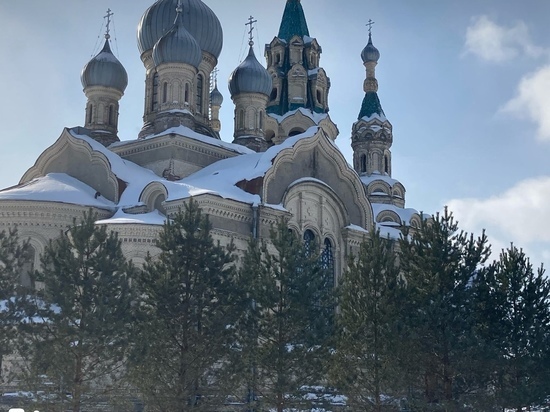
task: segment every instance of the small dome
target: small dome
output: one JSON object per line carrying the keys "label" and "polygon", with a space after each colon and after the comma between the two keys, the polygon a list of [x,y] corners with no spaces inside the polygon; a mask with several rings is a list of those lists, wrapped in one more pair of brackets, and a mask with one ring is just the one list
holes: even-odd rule
{"label": "small dome", "polygon": [[114,56],[110,48],[109,40],[107,39],[103,48],[100,53],[90,60],[84,67],[81,74],[81,81],[84,88],[95,86],[102,86],[116,89],[123,93],[128,85],[128,78],[127,73],[120,61]]}
{"label": "small dome", "polygon": [[272,90],[272,79],[269,73],[258,61],[255,56],[252,46],[251,46],[247,57],[233,72],[230,76],[229,83],[229,90],[232,96],[233,96],[243,93],[260,93],[269,96]]}
{"label": "small dome", "polygon": [[223,96],[219,90],[218,91],[217,84],[216,84],[214,88],[210,94],[210,101],[212,106],[221,106],[223,102]]}
{"label": "small dome", "polygon": [[182,19],[182,13],[177,13],[176,20],[171,28],[155,45],[153,49],[153,60],[156,66],[166,63],[181,63],[188,64],[198,69],[202,59],[202,52],[197,42],[184,26]]}
{"label": "small dome", "polygon": [[[217,17],[213,11],[200,0],[182,0],[183,14],[183,23],[188,32],[193,36],[199,45],[202,51],[208,52],[218,58],[221,52],[223,44],[223,33],[221,25]],[[139,24],[137,34],[138,46],[141,53],[151,50],[160,39],[172,26],[176,16],[176,9],[178,5],[178,0],[158,0],[144,13]]]}
{"label": "small dome", "polygon": [[378,61],[380,57],[380,53],[377,48],[373,46],[371,34],[369,32],[369,40],[367,45],[363,50],[361,54],[362,59],[364,63],[371,62],[378,62]]}

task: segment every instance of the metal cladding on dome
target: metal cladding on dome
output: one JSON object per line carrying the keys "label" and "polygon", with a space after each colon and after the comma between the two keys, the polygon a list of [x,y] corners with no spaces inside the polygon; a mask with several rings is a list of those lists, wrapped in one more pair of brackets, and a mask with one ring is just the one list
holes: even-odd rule
{"label": "metal cladding on dome", "polygon": [[93,58],[86,64],[81,73],[81,81],[84,88],[95,86],[102,86],[116,89],[123,93],[128,85],[128,76],[126,70],[117,58],[113,54],[110,47],[108,38],[106,40],[103,49]]}
{"label": "metal cladding on dome", "polygon": [[[219,20],[213,11],[200,0],[182,0],[183,14],[183,23],[188,32],[193,36],[202,50],[211,54],[218,58],[221,52],[223,44],[223,31]],[[138,46],[141,53],[151,50],[159,40],[172,26],[176,16],[176,8],[178,5],[178,0],[158,0],[144,13],[139,24],[137,34]]]}
{"label": "metal cladding on dome", "polygon": [[223,96],[219,90],[218,91],[217,84],[216,84],[214,88],[210,94],[210,101],[213,106],[221,106],[223,102]]}
{"label": "metal cladding on dome", "polygon": [[252,45],[251,46],[247,57],[232,73],[229,80],[229,90],[232,96],[233,96],[243,93],[260,93],[269,96],[272,90],[272,79],[269,73],[258,61],[255,56]]}
{"label": "metal cladding on dome", "polygon": [[372,37],[370,33],[369,34],[369,40],[367,45],[363,50],[361,54],[362,59],[364,63],[371,62],[378,62],[378,61],[380,57],[380,53],[378,49],[373,45],[372,41]]}
{"label": "metal cladding on dome", "polygon": [[159,41],[154,45],[153,52],[153,60],[156,66],[166,63],[181,63],[188,64],[198,69],[202,59],[202,52],[197,42],[194,38],[184,26],[182,19],[182,13],[177,13],[176,19],[171,29],[169,29],[165,35],[161,37]]}

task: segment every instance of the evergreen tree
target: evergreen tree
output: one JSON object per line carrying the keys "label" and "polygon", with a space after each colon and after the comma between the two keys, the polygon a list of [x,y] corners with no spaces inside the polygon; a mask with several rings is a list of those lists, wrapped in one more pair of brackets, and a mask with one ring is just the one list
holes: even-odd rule
{"label": "evergreen tree", "polygon": [[29,249],[29,245],[25,242],[21,244],[18,238],[17,229],[0,232],[0,381],[3,377],[3,358],[12,352],[17,330],[16,326],[21,319],[22,314],[18,306],[18,300],[21,295],[25,293],[20,283],[20,279],[25,265],[29,259],[28,253]]}
{"label": "evergreen tree", "polygon": [[156,258],[148,258],[137,284],[141,297],[141,313],[137,330],[139,341],[131,358],[132,380],[143,396],[149,411],[181,411],[221,406],[225,400],[223,389],[224,382],[217,375],[223,371],[231,338],[234,309],[230,306],[235,273],[231,248],[223,248],[212,239],[209,219],[202,213],[196,202],[192,201],[186,207],[166,223],[159,237],[157,245],[161,252]]}
{"label": "evergreen tree", "polygon": [[239,324],[243,357],[248,374],[249,401],[259,395],[265,404],[262,409],[274,406],[279,412],[302,403],[301,407],[308,403],[300,397],[308,386],[322,384],[326,378],[322,362],[329,352],[325,342],[332,331],[334,306],[332,296],[333,290],[327,283],[327,279],[332,279],[327,269],[323,268],[313,245],[304,246],[294,233],[289,230],[286,222],[282,221],[272,230],[269,244],[252,241],[244,257],[243,265],[240,271],[240,281],[248,298],[247,309],[243,312],[247,320]]}
{"label": "evergreen tree", "polygon": [[397,327],[398,311],[396,305],[401,288],[393,241],[381,238],[379,232],[372,232],[362,243],[357,257],[350,257],[347,270],[343,273],[340,281],[339,294],[338,332],[332,370],[336,385],[348,398],[348,404],[354,410],[372,411],[395,410],[396,396],[399,392],[400,370],[395,350],[396,343],[399,339]]}
{"label": "evergreen tree", "polygon": [[494,393],[494,404],[500,409],[505,408],[521,411],[543,401],[550,393],[550,369],[548,363],[550,343],[550,281],[545,277],[543,266],[535,270],[523,251],[513,246],[501,253],[500,258],[490,268],[479,275],[475,283],[480,329],[480,336],[486,348],[489,393]]}
{"label": "evergreen tree", "polygon": [[[106,226],[95,226],[96,216],[90,212],[85,214],[81,222],[76,222],[47,246],[41,259],[41,270],[36,273],[36,279],[45,283],[45,289],[36,292],[27,316],[32,323],[23,323],[24,331],[23,337],[32,343],[28,347],[21,347],[22,354],[29,360],[27,381],[35,380],[34,384],[43,384],[45,379],[58,391],[56,400],[68,403],[72,412],[86,409],[85,405],[98,401],[98,397],[106,394],[96,389],[113,385],[121,378],[128,345],[128,327],[132,319],[133,305],[135,299],[129,284],[136,271],[123,255],[120,242],[114,233],[107,233]],[[52,399],[53,394],[49,394],[47,399]]]}
{"label": "evergreen tree", "polygon": [[432,219],[423,221],[421,227],[409,236],[403,237],[400,242],[400,264],[406,284],[406,298],[402,304],[403,336],[400,341],[404,344],[401,353],[410,373],[411,401],[425,404],[420,408],[439,410],[463,410],[466,396],[476,389],[477,382],[475,370],[477,366],[470,361],[476,352],[477,341],[474,324],[475,319],[471,284],[491,253],[485,234],[477,238],[460,231],[450,212],[446,208],[442,215],[438,214]]}

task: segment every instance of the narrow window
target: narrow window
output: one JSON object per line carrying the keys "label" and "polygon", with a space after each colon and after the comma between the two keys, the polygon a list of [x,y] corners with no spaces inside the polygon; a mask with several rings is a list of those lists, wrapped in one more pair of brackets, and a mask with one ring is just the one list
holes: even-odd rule
{"label": "narrow window", "polygon": [[243,129],[244,127],[244,111],[242,110],[241,109],[238,113],[237,125],[237,129]]}
{"label": "narrow window", "polygon": [[87,108],[87,123],[90,124],[92,123],[93,115],[93,105],[91,104],[89,104]]}
{"label": "narrow window", "polygon": [[111,104],[109,107],[108,120],[108,125],[113,126],[114,124],[114,108]]}
{"label": "narrow window", "polygon": [[159,78],[158,73],[155,73],[153,77],[153,86],[151,100],[151,111],[155,111],[157,110],[158,102],[158,96]]}
{"label": "narrow window", "polygon": [[330,239],[326,238],[324,242],[323,250],[321,256],[321,267],[326,270],[326,278],[323,287],[328,288],[332,288],[334,285],[334,259],[333,248],[332,243]]}
{"label": "narrow window", "polygon": [[259,129],[262,130],[263,130],[264,126],[264,115],[263,111],[260,111],[259,114]]}
{"label": "narrow window", "polygon": [[199,74],[197,77],[196,99],[196,109],[197,113],[202,113],[203,107],[203,92],[204,82],[202,74]]}
{"label": "narrow window", "polygon": [[165,82],[163,84],[163,93],[162,102],[165,103],[167,102],[168,96],[168,84],[169,83]]}
{"label": "narrow window", "polygon": [[189,104],[189,84],[187,83],[185,84],[184,97],[184,102],[187,104]]}
{"label": "narrow window", "polygon": [[360,158],[360,169],[361,173],[366,173],[367,169],[367,158],[365,154],[362,154]]}
{"label": "narrow window", "polygon": [[317,100],[320,105],[324,104],[323,103],[322,96],[322,92],[319,90],[316,91],[317,96]]}
{"label": "narrow window", "polygon": [[278,96],[278,92],[277,88],[273,88],[270,96],[270,100],[272,101],[276,100]]}
{"label": "narrow window", "polygon": [[312,230],[307,229],[304,233],[303,239],[304,241],[304,245],[305,255],[309,257],[311,255],[313,247],[314,247],[315,235]]}
{"label": "narrow window", "polygon": [[389,174],[389,159],[387,155],[386,155],[384,159],[384,169],[386,174]]}

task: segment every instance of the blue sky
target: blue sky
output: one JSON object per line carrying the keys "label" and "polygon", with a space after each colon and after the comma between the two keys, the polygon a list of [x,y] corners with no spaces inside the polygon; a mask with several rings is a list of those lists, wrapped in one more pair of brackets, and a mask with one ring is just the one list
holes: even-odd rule
{"label": "blue sky", "polygon": [[[376,71],[380,87],[379,94],[385,113],[394,126],[393,175],[407,187],[407,206],[432,214],[449,204],[464,229],[478,233],[485,227],[497,252],[511,242],[525,249],[536,265],[550,261],[550,24],[550,3],[546,0],[467,0],[460,2],[448,0],[302,0],[311,35],[317,38],[323,49],[321,64],[331,79],[330,114],[341,130],[337,143],[351,162],[350,131],[360,109],[365,71],[359,56],[368,39],[367,20],[374,19],[373,41],[382,54]],[[115,43],[111,47],[128,71],[130,84],[121,102],[120,139],[135,139],[143,121],[144,73],[135,41],[138,20],[153,0],[73,0],[19,0],[0,2],[0,42],[3,46],[0,68],[0,125],[0,187],[15,185],[41,152],[56,140],[64,127],[83,125],[85,100],[79,78],[81,69],[98,48],[104,13],[110,7],[114,12]],[[245,24],[250,14],[258,20],[255,51],[263,63],[263,47],[277,34],[285,0],[204,0],[218,15],[224,30],[224,48],[219,60],[219,88],[225,98],[221,114],[223,140],[232,141],[233,106],[226,85],[230,73],[246,54]]]}

